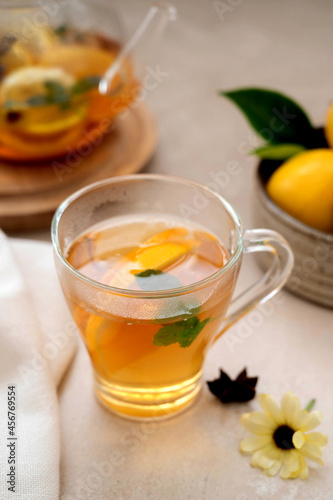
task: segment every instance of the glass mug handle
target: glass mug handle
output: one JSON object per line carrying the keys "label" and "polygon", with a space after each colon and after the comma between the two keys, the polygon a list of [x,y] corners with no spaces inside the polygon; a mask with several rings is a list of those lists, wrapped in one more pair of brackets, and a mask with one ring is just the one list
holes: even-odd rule
{"label": "glass mug handle", "polygon": [[226,318],[223,329],[219,333],[214,340],[215,341],[232,325],[258,305],[268,300],[276,294],[283,286],[286,282],[291,272],[294,262],[294,258],[292,250],[286,240],[278,233],[274,231],[266,229],[254,229],[245,231],[244,242],[244,254],[256,252],[267,252],[273,254],[274,258],[270,266],[264,275],[256,282],[232,300],[230,305],[233,310]]}

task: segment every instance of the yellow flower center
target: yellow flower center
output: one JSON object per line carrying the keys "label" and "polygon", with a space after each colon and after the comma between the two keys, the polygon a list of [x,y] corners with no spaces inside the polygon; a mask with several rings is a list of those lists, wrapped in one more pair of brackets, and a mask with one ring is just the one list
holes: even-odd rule
{"label": "yellow flower center", "polygon": [[295,448],[293,443],[292,441],[293,435],[295,431],[293,429],[286,425],[280,425],[275,431],[273,435],[273,439],[277,447],[283,450],[289,450]]}

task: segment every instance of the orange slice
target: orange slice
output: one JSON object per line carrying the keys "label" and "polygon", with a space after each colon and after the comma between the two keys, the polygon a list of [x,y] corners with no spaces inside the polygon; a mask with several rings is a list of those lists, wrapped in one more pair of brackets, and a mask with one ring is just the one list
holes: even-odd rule
{"label": "orange slice", "polygon": [[0,110],[0,136],[1,146],[17,151],[19,156],[23,155],[25,159],[45,157],[63,153],[66,147],[77,140],[87,117],[87,104],[82,102],[75,102],[67,109],[62,109],[59,105],[29,106],[26,101],[37,95],[46,95],[45,82],[51,81],[60,85],[65,89],[70,89],[75,79],[69,74],[58,68],[43,68],[32,66],[15,70],[3,80],[0,91],[0,102],[7,104]]}
{"label": "orange slice", "polygon": [[184,228],[172,228],[157,234],[143,242],[139,247],[120,260],[118,265],[109,270],[104,276],[101,281],[102,283],[119,288],[127,288],[130,283],[134,280],[133,275],[148,269],[160,270],[164,269],[180,258],[190,250],[200,245],[200,242],[194,239],[186,239],[188,236],[188,231]]}
{"label": "orange slice", "polygon": [[57,67],[49,68],[44,68],[36,66],[29,66],[27,67],[19,68],[12,72],[2,82],[0,92],[1,101],[5,103],[8,101],[14,101],[17,110],[17,106],[19,109],[27,107],[26,100],[40,94],[45,95],[45,82],[51,81],[60,84],[66,89],[70,89],[75,82],[75,80],[71,74]]}

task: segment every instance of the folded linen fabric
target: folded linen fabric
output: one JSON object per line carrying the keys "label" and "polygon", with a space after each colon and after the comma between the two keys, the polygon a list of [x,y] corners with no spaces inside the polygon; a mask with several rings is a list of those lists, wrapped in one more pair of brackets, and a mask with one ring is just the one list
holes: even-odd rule
{"label": "folded linen fabric", "polygon": [[52,248],[50,244],[30,241],[8,239],[0,230],[0,441],[2,445],[0,452],[0,499],[5,500],[9,499],[22,500],[59,500],[59,479],[60,437],[57,392],[57,388],[75,352],[76,340],[76,330],[62,295],[53,263]]}

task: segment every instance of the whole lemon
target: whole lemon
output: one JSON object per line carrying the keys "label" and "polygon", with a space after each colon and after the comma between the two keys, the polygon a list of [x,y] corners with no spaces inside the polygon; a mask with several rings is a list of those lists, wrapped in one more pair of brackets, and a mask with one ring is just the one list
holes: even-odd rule
{"label": "whole lemon", "polygon": [[333,151],[329,149],[317,149],[299,153],[283,163],[272,175],[267,185],[267,191],[272,200],[284,210],[297,219],[310,226],[325,232],[333,232]]}

